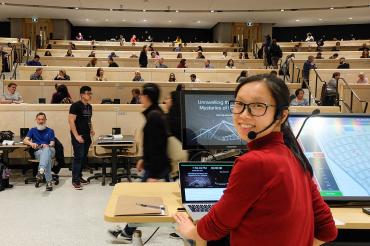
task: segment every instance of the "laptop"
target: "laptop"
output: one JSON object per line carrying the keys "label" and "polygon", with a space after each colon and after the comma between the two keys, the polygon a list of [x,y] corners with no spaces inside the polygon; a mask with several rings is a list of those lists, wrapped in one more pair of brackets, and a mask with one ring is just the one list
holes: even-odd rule
{"label": "laptop", "polygon": [[133,144],[135,143],[135,139],[133,135],[120,135],[123,137],[116,138],[112,135],[101,135],[103,136],[99,136],[99,137],[97,140],[97,144],[102,144],[100,145],[107,144]]}
{"label": "laptop", "polygon": [[185,209],[193,220],[196,221],[200,220],[222,196],[224,191],[227,186],[229,177],[234,163],[232,162],[179,162],[179,172],[181,193],[182,203]]}

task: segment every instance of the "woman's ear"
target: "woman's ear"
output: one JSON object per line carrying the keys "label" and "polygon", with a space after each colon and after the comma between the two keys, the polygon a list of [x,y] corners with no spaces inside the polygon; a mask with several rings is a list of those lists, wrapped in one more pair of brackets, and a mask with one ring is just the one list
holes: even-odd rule
{"label": "woman's ear", "polygon": [[282,124],[287,120],[289,114],[289,110],[288,109],[284,109],[281,114],[280,121],[281,125]]}

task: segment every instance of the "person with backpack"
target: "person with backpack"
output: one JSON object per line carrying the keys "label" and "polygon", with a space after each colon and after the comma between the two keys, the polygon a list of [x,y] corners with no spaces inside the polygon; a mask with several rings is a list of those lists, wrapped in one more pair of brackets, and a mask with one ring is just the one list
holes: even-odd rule
{"label": "person with backpack", "polygon": [[269,56],[271,60],[271,63],[274,69],[277,69],[278,67],[278,62],[281,57],[282,59],[282,51],[280,47],[277,43],[277,41],[276,39],[272,39],[272,42],[269,48]]}

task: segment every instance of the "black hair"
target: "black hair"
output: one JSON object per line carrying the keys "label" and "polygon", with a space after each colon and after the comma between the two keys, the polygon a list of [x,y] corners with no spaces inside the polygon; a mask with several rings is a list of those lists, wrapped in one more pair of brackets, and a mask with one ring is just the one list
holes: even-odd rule
{"label": "black hair", "polygon": [[80,94],[83,94],[87,92],[91,92],[91,87],[87,86],[82,86],[80,89]]}
{"label": "black hair", "polygon": [[39,55],[35,55],[34,58],[35,59],[39,58],[38,59],[41,57]]}
{"label": "black hair", "polygon": [[305,91],[301,88],[300,88],[295,91],[295,96],[298,96],[301,90],[302,91],[304,92]]}
{"label": "black hair", "polygon": [[57,87],[57,91],[63,98],[68,97],[69,94],[67,86],[63,84],[62,84]]}
{"label": "black hair", "polygon": [[160,90],[158,85],[154,83],[147,83],[143,85],[142,95],[143,94],[148,96],[152,104],[158,105],[159,103]]}
{"label": "black hair", "polygon": [[[275,101],[276,105],[276,110],[274,118],[275,120],[281,117],[283,111],[288,109],[290,100],[290,93],[288,88],[284,81],[279,78],[272,76],[268,74],[262,74],[249,77],[244,81],[237,86],[235,92],[235,97],[237,96],[238,92],[245,84],[253,82],[258,82],[265,83],[272,95]],[[282,123],[281,127],[281,131],[283,135],[285,145],[292,151],[294,155],[299,161],[304,171],[309,171],[312,177],[313,175],[313,170],[307,158],[304,154],[292,131],[287,116],[287,119]]]}
{"label": "black hair", "polygon": [[185,85],[180,83],[179,83],[176,88],[176,91],[181,91],[185,89],[182,89],[186,86]]}

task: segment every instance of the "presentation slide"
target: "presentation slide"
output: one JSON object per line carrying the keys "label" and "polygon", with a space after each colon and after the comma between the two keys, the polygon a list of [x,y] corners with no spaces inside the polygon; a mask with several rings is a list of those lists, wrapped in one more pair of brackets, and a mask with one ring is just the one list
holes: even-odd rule
{"label": "presentation slide", "polygon": [[239,137],[233,125],[232,114],[229,110],[229,100],[234,99],[232,94],[227,95],[195,94],[187,94],[185,97],[185,110],[186,138],[185,140],[188,146],[219,146],[223,145],[228,146],[245,146],[245,144]]}
{"label": "presentation slide", "polygon": [[[322,117],[318,116],[308,120],[299,138],[299,141],[314,170],[315,178],[320,190],[322,196],[326,196],[341,197],[345,196],[370,197],[370,117]],[[291,116],[289,121],[296,136],[303,122],[305,117]]]}
{"label": "presentation slide", "polygon": [[180,172],[182,183],[184,187],[186,201],[190,202],[193,201],[217,201],[222,195],[225,188],[226,188],[233,164],[224,164],[214,165],[216,164],[208,165],[202,164],[198,165],[190,164],[188,165],[183,165]]}

